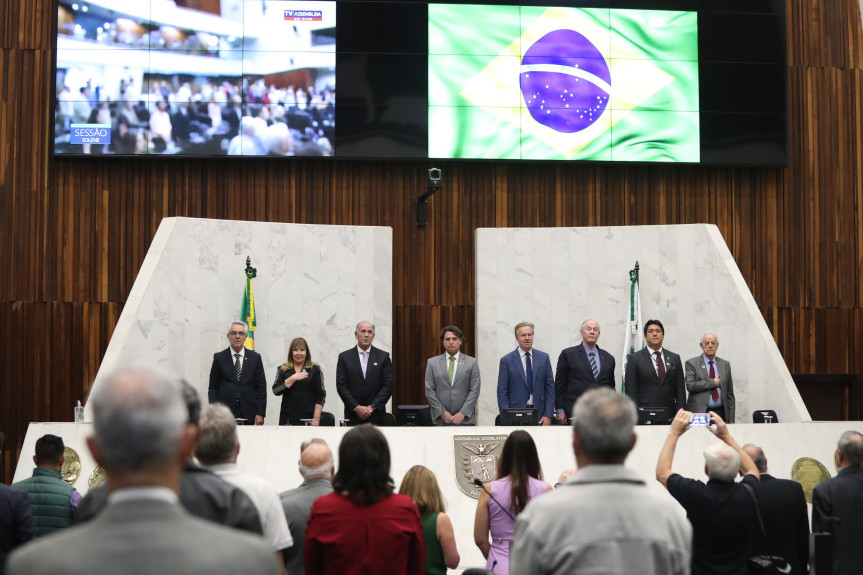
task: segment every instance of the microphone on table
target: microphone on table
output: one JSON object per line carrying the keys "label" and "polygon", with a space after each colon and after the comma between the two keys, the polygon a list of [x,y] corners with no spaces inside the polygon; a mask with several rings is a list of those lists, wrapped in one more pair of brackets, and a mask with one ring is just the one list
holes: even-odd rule
{"label": "microphone on table", "polygon": [[508,508],[503,506],[485,486],[485,485],[479,478],[474,478],[473,484],[479,487],[489,495],[498,505],[504,512],[508,516],[515,522],[515,517],[509,512]]}

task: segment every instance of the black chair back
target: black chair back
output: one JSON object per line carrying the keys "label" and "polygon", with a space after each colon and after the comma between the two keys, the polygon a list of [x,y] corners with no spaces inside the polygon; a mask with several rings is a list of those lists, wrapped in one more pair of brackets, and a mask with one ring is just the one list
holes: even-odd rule
{"label": "black chair back", "polygon": [[753,419],[753,423],[779,423],[778,417],[775,411],[767,409],[768,410],[754,410],[752,414]]}

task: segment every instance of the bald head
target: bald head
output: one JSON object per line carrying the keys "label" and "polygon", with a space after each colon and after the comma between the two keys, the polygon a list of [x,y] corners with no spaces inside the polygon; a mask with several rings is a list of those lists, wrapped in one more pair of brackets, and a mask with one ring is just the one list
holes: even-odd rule
{"label": "bald head", "polygon": [[741,449],[752,459],[760,474],[767,473],[767,460],[762,448],[753,444],[745,444]]}
{"label": "bald head", "polygon": [[333,472],[334,469],[332,452],[326,444],[314,442],[309,444],[302,452],[299,464],[299,469],[301,474],[306,481],[314,479],[323,479],[332,480]]}

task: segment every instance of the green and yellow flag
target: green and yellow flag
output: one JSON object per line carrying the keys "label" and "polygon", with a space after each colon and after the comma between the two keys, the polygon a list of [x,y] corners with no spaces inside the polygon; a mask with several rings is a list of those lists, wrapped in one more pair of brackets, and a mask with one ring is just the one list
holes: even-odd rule
{"label": "green and yellow flag", "polygon": [[240,316],[240,320],[245,322],[248,326],[248,336],[244,343],[244,347],[251,350],[255,350],[255,342],[254,342],[256,327],[256,319],[254,298],[253,285],[252,281],[256,276],[256,268],[251,267],[250,262],[247,262],[245,273],[245,287],[241,307]]}
{"label": "green and yellow flag", "polygon": [[623,10],[441,4],[430,4],[429,9],[429,153],[430,157],[623,161],[700,161],[697,29],[696,12],[645,10]]}

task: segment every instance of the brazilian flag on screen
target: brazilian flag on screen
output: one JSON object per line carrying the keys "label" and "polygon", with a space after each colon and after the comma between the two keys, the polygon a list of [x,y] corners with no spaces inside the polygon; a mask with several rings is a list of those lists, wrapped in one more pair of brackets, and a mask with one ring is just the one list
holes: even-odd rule
{"label": "brazilian flag on screen", "polygon": [[534,159],[654,162],[698,162],[700,158],[697,32],[696,12],[429,4],[429,157],[449,158]]}

